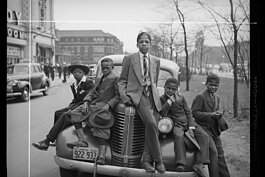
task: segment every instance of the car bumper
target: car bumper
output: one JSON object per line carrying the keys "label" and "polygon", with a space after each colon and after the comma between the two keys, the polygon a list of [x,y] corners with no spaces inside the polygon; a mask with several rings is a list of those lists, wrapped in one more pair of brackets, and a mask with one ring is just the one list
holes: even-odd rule
{"label": "car bumper", "polygon": [[11,97],[20,96],[23,94],[20,92],[14,92],[12,93],[7,93],[7,97]]}
{"label": "car bumper", "polygon": [[88,162],[79,161],[62,158],[55,155],[54,157],[56,164],[62,168],[70,170],[75,170],[93,174],[95,173],[104,175],[115,176],[137,177],[149,177],[153,176],[160,177],[197,177],[197,174],[193,172],[180,172],[166,171],[166,172],[162,174],[157,172],[152,173],[150,172],[145,172],[145,170],[144,169],[132,168],[115,166],[107,165],[95,165],[94,163]]}

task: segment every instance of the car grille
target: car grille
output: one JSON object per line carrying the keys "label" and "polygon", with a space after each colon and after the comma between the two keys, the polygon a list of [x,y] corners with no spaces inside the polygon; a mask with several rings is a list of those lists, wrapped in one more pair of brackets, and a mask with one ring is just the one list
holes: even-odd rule
{"label": "car grille", "polygon": [[141,157],[143,151],[145,139],[145,128],[143,123],[138,114],[136,114],[134,107],[124,107],[124,111],[115,111],[114,116],[115,116],[115,120],[114,124],[111,129],[112,134],[111,135],[111,142],[110,140],[112,152],[112,165],[131,167],[140,167],[140,163]]}

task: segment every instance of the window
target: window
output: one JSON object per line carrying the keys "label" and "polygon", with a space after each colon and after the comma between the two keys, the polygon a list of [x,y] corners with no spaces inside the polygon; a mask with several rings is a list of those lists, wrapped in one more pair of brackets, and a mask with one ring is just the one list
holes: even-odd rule
{"label": "window", "polygon": [[96,53],[104,53],[104,46],[94,46],[93,48],[93,52]]}

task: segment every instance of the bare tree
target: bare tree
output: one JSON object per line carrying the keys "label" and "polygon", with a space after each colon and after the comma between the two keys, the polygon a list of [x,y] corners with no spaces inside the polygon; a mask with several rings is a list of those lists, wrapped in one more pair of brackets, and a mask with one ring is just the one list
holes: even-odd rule
{"label": "bare tree", "polygon": [[[219,34],[219,38],[224,48],[226,55],[228,58],[233,68],[234,82],[234,91],[233,104],[234,118],[238,117],[238,78],[237,74],[238,70],[237,66],[238,60],[238,32],[241,26],[248,18],[247,16],[240,20],[237,18],[236,13],[238,9],[233,7],[235,6],[234,5],[233,0],[229,0],[230,10],[229,16],[230,14],[230,19],[219,13],[213,8],[208,4],[207,4],[200,0],[198,0],[198,2],[202,7],[208,11],[213,18],[215,22]],[[233,62],[232,60],[232,56],[230,56],[230,52],[228,50],[227,44],[225,43],[224,36],[224,32],[225,30],[233,32],[231,33],[231,38],[233,42]],[[229,28],[222,28],[222,24],[218,19],[218,17],[223,20],[227,24],[228,24]]]}
{"label": "bare tree", "polygon": [[187,45],[187,35],[185,25],[185,17],[181,10],[180,11],[179,5],[179,1],[177,0],[172,0],[173,4],[174,3],[178,17],[179,20],[183,30],[184,44],[184,50],[186,55],[185,59],[186,75],[186,91],[189,91],[189,83],[190,77],[188,76],[190,76],[189,72],[190,74],[189,67],[189,57]]}

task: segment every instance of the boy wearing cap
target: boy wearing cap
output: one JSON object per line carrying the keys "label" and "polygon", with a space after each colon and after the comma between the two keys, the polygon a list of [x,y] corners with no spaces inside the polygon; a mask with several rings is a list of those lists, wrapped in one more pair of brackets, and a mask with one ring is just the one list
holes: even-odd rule
{"label": "boy wearing cap", "polygon": [[196,148],[196,162],[193,167],[196,172],[202,177],[207,176],[204,169],[204,165],[209,164],[209,138],[207,134],[199,125],[195,123],[191,114],[191,111],[186,102],[185,97],[178,92],[178,80],[175,78],[170,78],[166,80],[164,88],[164,94],[160,98],[162,106],[162,110],[160,112],[161,116],[171,118],[174,124],[173,129],[174,149],[175,153],[175,157],[177,168],[175,169],[179,172],[185,171],[186,159],[186,149],[184,139],[184,132],[188,132],[191,137],[189,138],[195,138],[197,140],[200,149]]}
{"label": "boy wearing cap", "polygon": [[206,84],[206,90],[198,95],[194,99],[191,107],[193,116],[198,124],[206,131],[209,136],[209,152],[210,158],[209,171],[210,177],[230,177],[230,175],[225,161],[224,154],[220,137],[221,132],[227,129],[228,127],[225,121],[222,117],[222,113],[218,111],[219,107],[220,98],[215,93],[218,89],[219,84],[220,80],[219,76],[215,74],[211,74],[207,76],[205,86]]}
{"label": "boy wearing cap", "polygon": [[[78,65],[73,65],[69,66],[69,71],[73,74],[76,81],[71,86],[71,88],[74,98],[68,107],[64,108],[60,110],[56,111],[55,116],[54,125],[53,125],[45,139],[37,143],[32,143],[33,146],[40,150],[47,150],[50,144],[50,142],[54,142],[56,140],[57,136],[61,131],[70,126],[73,124],[69,112],[85,102],[83,100],[89,91],[93,89],[94,85],[93,81],[85,76],[85,75],[89,73],[89,68],[83,65],[76,64]],[[59,118],[55,117],[59,115]]]}
{"label": "boy wearing cap", "polygon": [[75,127],[79,137],[79,141],[70,143],[66,145],[71,148],[75,146],[88,146],[82,127],[82,122],[87,121],[88,126],[91,127],[91,131],[93,132],[93,136],[98,138],[99,145],[99,154],[97,159],[97,163],[103,165],[105,164],[105,156],[107,145],[107,141],[110,137],[110,128],[114,122],[114,118],[111,111],[119,101],[119,95],[117,82],[118,82],[119,77],[114,74],[113,69],[114,67],[112,59],[108,58],[104,58],[101,62],[102,77],[97,80],[94,89],[89,92],[84,99],[84,103],[75,109],[70,112],[72,117],[72,121],[75,122]]}

